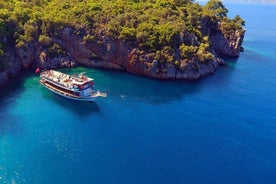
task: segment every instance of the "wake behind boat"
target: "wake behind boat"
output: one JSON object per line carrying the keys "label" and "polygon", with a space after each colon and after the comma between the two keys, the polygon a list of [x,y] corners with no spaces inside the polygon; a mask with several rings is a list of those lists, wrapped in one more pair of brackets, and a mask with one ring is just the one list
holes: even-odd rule
{"label": "wake behind boat", "polygon": [[94,79],[88,77],[83,73],[78,74],[70,75],[53,70],[49,70],[41,72],[40,77],[40,83],[45,87],[51,91],[59,95],[69,99],[81,101],[93,101],[98,97],[106,97],[107,95],[108,94],[97,91],[94,91]]}

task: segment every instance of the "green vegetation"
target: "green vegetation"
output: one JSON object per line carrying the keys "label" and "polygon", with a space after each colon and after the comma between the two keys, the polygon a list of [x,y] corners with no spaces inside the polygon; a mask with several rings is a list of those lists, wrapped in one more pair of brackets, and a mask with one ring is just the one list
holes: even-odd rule
{"label": "green vegetation", "polygon": [[64,52],[60,46],[52,42],[52,37],[59,37],[63,28],[67,26],[74,29],[74,34],[82,36],[84,42],[95,42],[102,43],[96,38],[105,37],[109,37],[113,39],[121,39],[136,47],[149,53],[162,62],[170,62],[179,65],[179,62],[191,59],[196,59],[202,62],[210,60],[214,57],[210,51],[210,42],[208,36],[203,34],[204,27],[215,28],[220,21],[223,33],[229,36],[234,30],[241,30],[245,22],[238,16],[232,20],[227,18],[227,10],[220,0],[211,0],[204,6],[202,6],[192,0],[35,0],[31,1],[27,0],[7,0],[0,2],[0,62],[4,62],[5,47],[9,46],[13,44],[18,48],[22,47],[30,42],[39,42],[53,54],[63,54]]}

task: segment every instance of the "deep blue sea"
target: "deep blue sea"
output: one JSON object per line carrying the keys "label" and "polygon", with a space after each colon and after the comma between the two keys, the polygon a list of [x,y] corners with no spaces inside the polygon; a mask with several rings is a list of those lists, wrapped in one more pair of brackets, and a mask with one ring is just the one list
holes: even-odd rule
{"label": "deep blue sea", "polygon": [[227,66],[220,67],[214,75],[195,82],[183,81],[162,81],[134,75],[119,71],[110,71],[80,67],[72,69],[61,69],[60,71],[71,73],[86,71],[88,76],[94,77],[97,88],[108,92],[108,97],[99,99],[94,103],[81,103],[68,100],[53,94],[39,84],[39,76],[32,71],[24,71],[17,77],[12,79],[11,84],[4,88],[0,89],[0,184],[119,184],[161,184],[204,183],[233,184],[256,183],[265,184],[276,183],[276,5],[232,4],[227,4],[230,17],[239,14],[246,20],[246,36],[244,42],[245,50],[238,59],[227,59]]}

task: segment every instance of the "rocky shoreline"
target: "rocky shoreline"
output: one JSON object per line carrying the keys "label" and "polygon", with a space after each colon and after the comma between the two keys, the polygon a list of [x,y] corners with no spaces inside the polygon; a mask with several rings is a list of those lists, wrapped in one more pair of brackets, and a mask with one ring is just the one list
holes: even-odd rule
{"label": "rocky shoreline", "polygon": [[0,72],[0,86],[3,86],[7,84],[10,77],[14,76],[22,70],[26,69],[39,67],[43,69],[51,69],[65,67],[74,67],[79,64],[90,67],[124,70],[128,72],[159,79],[183,79],[194,80],[213,74],[220,65],[225,64],[221,56],[238,57],[242,48],[241,46],[244,36],[244,31],[234,31],[230,37],[226,37],[219,31],[209,34],[212,52],[215,57],[212,61],[204,62],[193,60],[184,63],[180,63],[179,66],[168,62],[162,63],[149,57],[150,53],[131,46],[126,42],[122,40],[109,38],[104,36],[98,36],[94,42],[84,41],[82,35],[74,34],[73,28],[67,27],[61,31],[60,37],[52,37],[51,41],[60,46],[67,52],[61,56],[50,57],[46,49],[38,42],[29,42],[22,48],[9,48],[7,54],[9,60],[7,70]]}

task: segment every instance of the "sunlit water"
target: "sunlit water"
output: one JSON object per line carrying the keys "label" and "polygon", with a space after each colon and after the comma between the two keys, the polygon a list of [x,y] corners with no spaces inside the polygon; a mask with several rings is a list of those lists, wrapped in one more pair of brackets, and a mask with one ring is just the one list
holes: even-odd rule
{"label": "sunlit water", "polygon": [[64,183],[68,184],[83,183],[103,184],[110,183],[119,184],[164,183],[168,184],[175,183],[276,183],[276,76],[275,72],[276,64],[276,6],[260,5],[229,5],[230,15],[240,14],[246,21],[246,36],[244,44],[245,50],[238,59],[228,59],[228,66],[220,67],[214,75],[196,82],[180,81],[161,81],[138,76],[118,71],[109,71],[79,67],[72,69],[65,69],[59,70],[67,73],[84,72],[95,79],[97,88],[108,92],[108,97],[99,99],[94,103],[83,103],[71,101],[53,94],[39,84],[39,76],[32,71],[23,72],[17,77],[13,79],[10,85],[0,90],[0,183],[30,183],[47,184]]}

